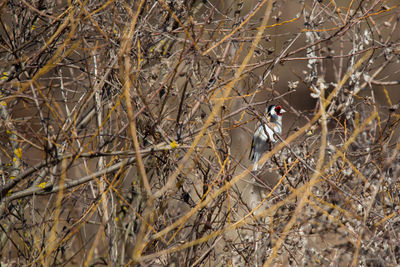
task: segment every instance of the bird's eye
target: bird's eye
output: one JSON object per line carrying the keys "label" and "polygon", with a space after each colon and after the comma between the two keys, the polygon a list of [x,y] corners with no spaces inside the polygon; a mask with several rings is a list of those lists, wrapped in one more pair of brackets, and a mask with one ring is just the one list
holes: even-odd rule
{"label": "bird's eye", "polygon": [[281,108],[281,106],[277,106],[275,109],[276,113],[279,114],[280,114]]}

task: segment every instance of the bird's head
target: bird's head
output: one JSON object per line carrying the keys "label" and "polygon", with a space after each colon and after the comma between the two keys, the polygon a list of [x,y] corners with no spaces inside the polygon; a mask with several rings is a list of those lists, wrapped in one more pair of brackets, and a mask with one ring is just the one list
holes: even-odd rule
{"label": "bird's head", "polygon": [[272,105],[268,106],[267,110],[267,114],[272,117],[281,116],[282,116],[282,114],[286,112],[282,107],[283,106],[277,105]]}

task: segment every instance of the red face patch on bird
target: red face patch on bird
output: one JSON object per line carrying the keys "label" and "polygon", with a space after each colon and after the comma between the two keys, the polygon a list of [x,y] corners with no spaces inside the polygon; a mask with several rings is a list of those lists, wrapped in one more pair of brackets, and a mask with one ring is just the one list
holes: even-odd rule
{"label": "red face patch on bird", "polygon": [[282,107],[279,105],[275,107],[275,111],[277,115],[281,116],[282,114],[281,110],[282,112]]}

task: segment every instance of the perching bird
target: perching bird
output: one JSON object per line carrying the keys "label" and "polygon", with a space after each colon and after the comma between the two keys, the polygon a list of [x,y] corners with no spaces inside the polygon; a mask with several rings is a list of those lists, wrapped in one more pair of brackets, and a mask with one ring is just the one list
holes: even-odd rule
{"label": "perching bird", "polygon": [[282,132],[282,114],[286,112],[280,105],[270,105],[266,110],[266,116],[267,122],[258,123],[252,140],[250,153],[249,157],[250,157],[253,163],[253,171],[257,171],[258,167],[258,162],[264,152],[271,149],[272,143],[276,143],[277,139],[274,135],[275,133],[280,135]]}

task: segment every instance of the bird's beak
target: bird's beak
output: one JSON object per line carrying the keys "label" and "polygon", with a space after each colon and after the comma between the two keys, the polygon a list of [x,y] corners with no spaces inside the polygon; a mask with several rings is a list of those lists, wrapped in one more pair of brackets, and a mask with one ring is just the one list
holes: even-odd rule
{"label": "bird's beak", "polygon": [[282,108],[280,111],[281,114],[286,112],[287,111]]}

